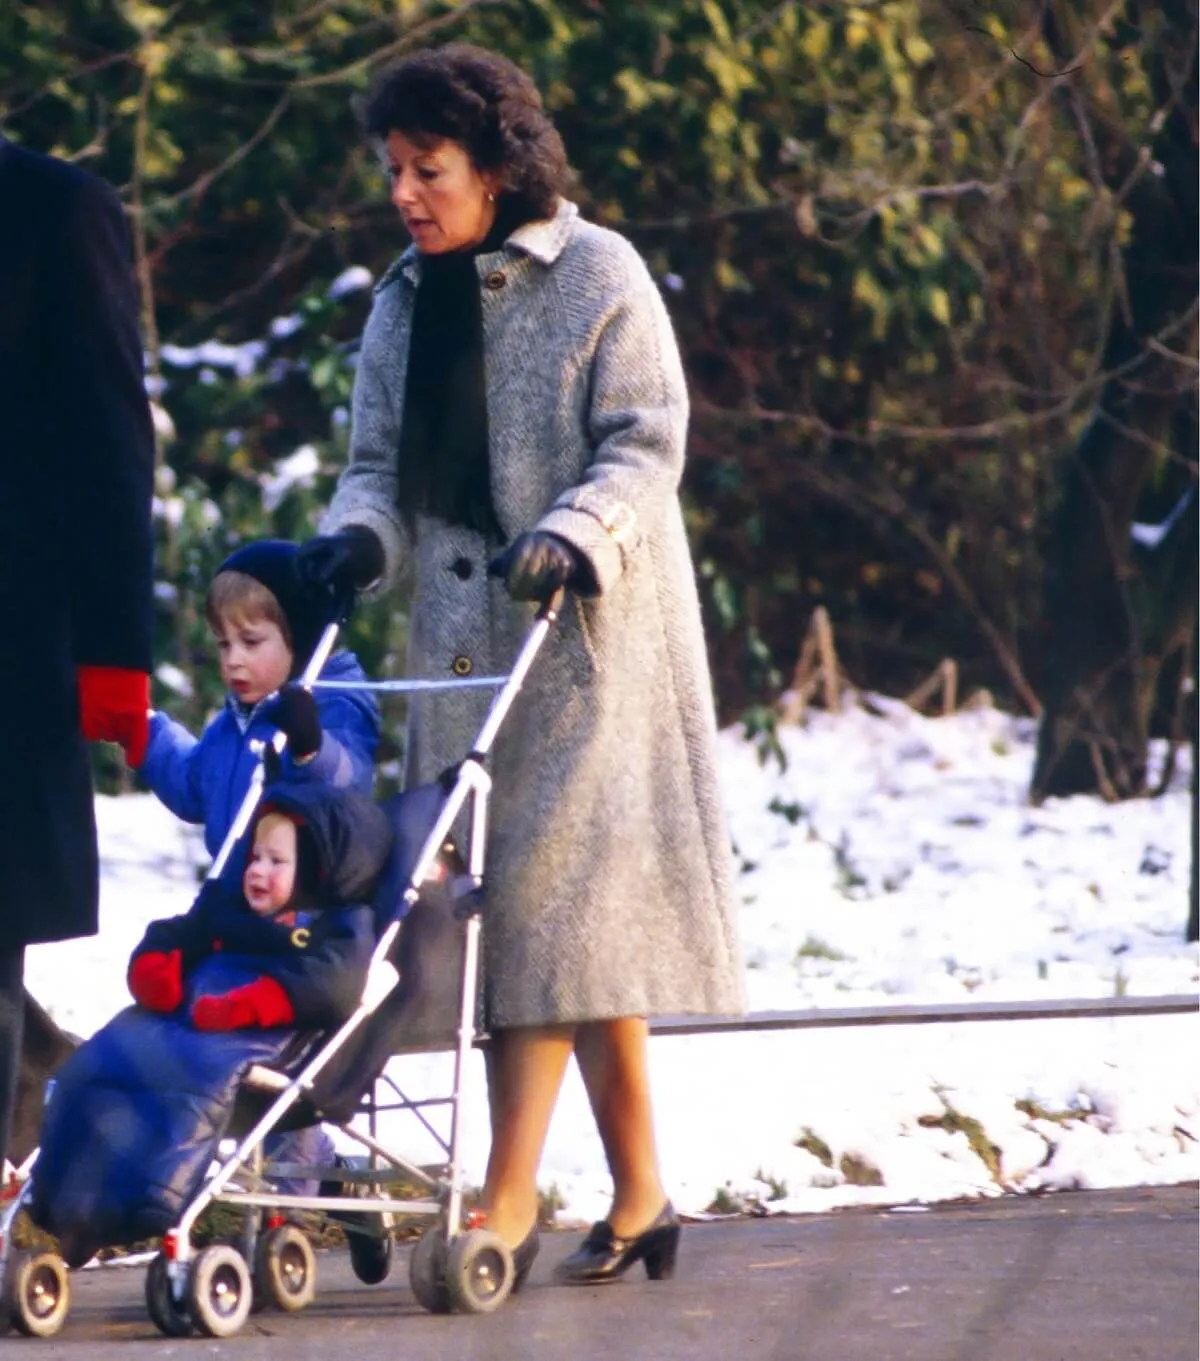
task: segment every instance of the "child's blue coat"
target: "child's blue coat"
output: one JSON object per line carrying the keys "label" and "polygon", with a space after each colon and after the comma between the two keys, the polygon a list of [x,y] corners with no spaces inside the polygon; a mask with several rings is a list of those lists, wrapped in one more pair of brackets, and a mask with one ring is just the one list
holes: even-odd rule
{"label": "child's blue coat", "polygon": [[[271,740],[277,728],[263,713],[264,701],[245,714],[231,696],[222,710],[209,722],[199,740],[164,712],[152,715],[149,748],[139,773],[165,805],[184,821],[203,824],[206,848],[212,857],[217,854],[242,802],[259,759],[250,749],[252,739]],[[320,781],[340,788],[351,787],[368,794],[372,786],[373,764],[381,727],[378,705],[370,691],[319,691],[315,692],[324,735],[320,750],[307,766],[297,766],[285,755],[279,777],[285,781]],[[329,659],[319,679],[342,681],[365,680],[365,674],[354,653],[344,649]],[[240,873],[240,858],[235,858],[227,873]]]}
{"label": "child's blue coat", "polygon": [[[304,941],[276,922],[257,916],[240,896],[219,884],[206,884],[190,913],[151,924],[139,949],[181,949],[185,1001],[171,1016],[134,1006],[125,1009],[76,1049],[56,1073],[56,1088],[45,1112],[28,1211],[38,1225],[57,1236],[67,1263],[80,1266],[99,1247],[161,1234],[173,1224],[197,1191],[231,1117],[241,1078],[252,1063],[279,1057],[304,1027],[335,1027],[359,1004],[374,943],[373,891],[393,849],[393,829],[386,815],[365,797],[345,795],[322,785],[267,787],[266,799],[307,826],[322,888]],[[285,989],[297,1017],[293,1026],[210,1032],[195,1029],[188,1018],[197,997],[222,994],[266,975]]]}

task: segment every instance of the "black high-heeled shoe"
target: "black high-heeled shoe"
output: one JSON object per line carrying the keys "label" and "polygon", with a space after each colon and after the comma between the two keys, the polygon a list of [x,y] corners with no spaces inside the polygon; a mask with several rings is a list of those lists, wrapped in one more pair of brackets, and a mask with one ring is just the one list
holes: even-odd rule
{"label": "black high-heeled shoe", "polygon": [[560,1284],[594,1284],[615,1280],[639,1260],[644,1263],[647,1275],[652,1280],[668,1280],[674,1276],[681,1224],[669,1200],[654,1221],[642,1233],[630,1238],[617,1237],[606,1220],[595,1223],[579,1248],[556,1267],[553,1277]]}
{"label": "black high-heeled shoe", "polygon": [[533,1227],[520,1244],[513,1248],[511,1253],[514,1270],[514,1277],[511,1293],[515,1294],[520,1291],[538,1254],[540,1246],[539,1226],[536,1221]]}

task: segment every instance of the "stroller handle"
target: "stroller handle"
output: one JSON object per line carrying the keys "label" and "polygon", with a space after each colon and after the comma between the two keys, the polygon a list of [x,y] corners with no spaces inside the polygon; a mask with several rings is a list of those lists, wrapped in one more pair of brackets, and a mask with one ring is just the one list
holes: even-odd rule
{"label": "stroller handle", "polygon": [[560,586],[552,590],[542,603],[536,615],[536,619],[551,622],[556,620],[561,609],[566,593],[566,586]]}
{"label": "stroller handle", "polygon": [[[477,750],[487,752],[547,632],[557,619],[566,593],[566,587],[554,588],[540,604],[534,626],[479,735]],[[206,876],[206,882],[217,879],[223,871],[238,841],[245,832],[260,798],[265,781],[266,760],[281,758],[286,748],[286,735],[277,731],[254,771],[248,788],[232,824]],[[347,615],[339,613],[338,617],[327,625],[297,683],[311,691],[332,651],[339,632],[339,618],[343,623]]]}

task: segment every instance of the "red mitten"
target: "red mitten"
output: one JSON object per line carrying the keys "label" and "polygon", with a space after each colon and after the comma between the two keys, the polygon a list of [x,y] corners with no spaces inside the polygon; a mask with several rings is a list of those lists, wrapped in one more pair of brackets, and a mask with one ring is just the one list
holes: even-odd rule
{"label": "red mitten", "polygon": [[174,1011],[183,1000],[182,969],[182,951],[177,949],[167,953],[148,951],[137,956],[129,964],[127,979],[130,992],[138,1003],[150,1010],[167,1013]]}
{"label": "red mitten", "polygon": [[112,667],[83,665],[76,668],[80,710],[80,727],[85,738],[90,741],[102,740],[119,743],[123,748],[129,765],[136,770],[144,761],[149,735],[149,675],[145,672]]}
{"label": "red mitten", "polygon": [[196,1028],[205,1031],[222,1031],[260,1026],[266,1028],[291,1024],[294,1019],[294,1010],[285,989],[274,978],[263,976],[253,982],[221,995],[199,997],[192,1006],[191,1019]]}

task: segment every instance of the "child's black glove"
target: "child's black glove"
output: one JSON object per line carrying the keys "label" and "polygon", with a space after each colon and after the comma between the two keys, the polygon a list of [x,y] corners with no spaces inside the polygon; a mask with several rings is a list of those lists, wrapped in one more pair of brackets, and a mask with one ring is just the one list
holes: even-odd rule
{"label": "child's black glove", "polygon": [[287,735],[288,750],[295,762],[303,763],[311,759],[320,749],[323,735],[317,704],[310,690],[290,682],[282,687],[273,703],[264,711],[266,717]]}
{"label": "child's black glove", "polygon": [[515,600],[547,600],[556,589],[572,584],[579,574],[580,560],[576,550],[564,539],[552,533],[535,530],[520,535],[514,542],[489,564],[489,575],[503,578],[510,596]]}
{"label": "child's black glove", "polygon": [[331,590],[339,596],[366,589],[382,576],[385,568],[385,555],[378,537],[364,526],[352,525],[336,533],[314,537],[301,544],[297,550],[296,569],[302,583],[319,593]]}

